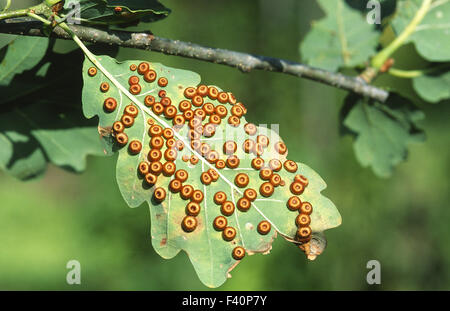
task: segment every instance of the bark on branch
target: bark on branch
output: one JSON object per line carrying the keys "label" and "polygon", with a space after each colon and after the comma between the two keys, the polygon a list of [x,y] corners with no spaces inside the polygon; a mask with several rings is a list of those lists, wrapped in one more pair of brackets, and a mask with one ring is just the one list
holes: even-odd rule
{"label": "bark on branch", "polygon": [[[146,32],[137,33],[119,30],[105,30],[77,25],[69,26],[79,38],[85,42],[106,44],[123,47],[155,51],[170,55],[180,56],[229,66],[237,68],[244,72],[249,72],[253,70],[260,70],[278,72],[308,79],[349,91],[383,102],[388,98],[389,93],[382,89],[366,84],[362,79],[348,76],[312,67],[292,61],[263,56],[255,55],[222,49],[211,48],[192,43],[158,37]],[[7,20],[0,23],[0,33],[5,33],[32,36],[46,36],[41,29],[41,24],[37,22],[18,22],[14,20]],[[63,29],[56,27],[50,36],[62,39],[72,39]]]}

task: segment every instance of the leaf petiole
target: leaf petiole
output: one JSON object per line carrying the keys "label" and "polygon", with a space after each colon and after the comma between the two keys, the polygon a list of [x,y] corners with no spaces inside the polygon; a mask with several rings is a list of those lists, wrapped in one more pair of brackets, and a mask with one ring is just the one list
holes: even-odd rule
{"label": "leaf petiole", "polygon": [[11,0],[7,0],[5,8],[3,9],[1,13],[7,12],[11,5],[12,0],[11,2]]}
{"label": "leaf petiole", "polygon": [[4,9],[0,15],[0,20],[11,19],[9,18],[25,17],[30,11],[30,9],[20,9],[22,10],[17,10],[9,12],[6,12]]}
{"label": "leaf petiole", "polygon": [[421,76],[425,74],[425,71],[423,70],[404,70],[393,68],[392,68],[387,72],[391,75],[400,78],[404,78],[408,79],[415,78]]}
{"label": "leaf petiole", "polygon": [[410,79],[437,72],[441,70],[446,68],[450,68],[450,65],[446,64],[443,65],[425,69],[419,70],[404,70],[393,68],[392,68],[387,72],[391,75],[396,77]]}
{"label": "leaf petiole", "polygon": [[51,22],[49,20],[45,19],[38,15],[32,12],[28,12],[27,15],[28,16],[33,18],[39,21],[40,21],[46,25],[51,25]]}
{"label": "leaf petiole", "polygon": [[[8,12],[6,11],[6,7],[0,14],[0,20],[4,20],[14,18],[24,17],[29,16],[35,18],[37,18],[35,16],[41,17],[37,15],[39,15],[50,16],[51,12],[51,9],[44,4],[42,2],[41,4],[31,7],[25,9],[21,9]],[[37,19],[41,21],[46,20],[44,19]],[[34,16],[28,14],[34,14]],[[9,8],[8,5],[7,8]]]}

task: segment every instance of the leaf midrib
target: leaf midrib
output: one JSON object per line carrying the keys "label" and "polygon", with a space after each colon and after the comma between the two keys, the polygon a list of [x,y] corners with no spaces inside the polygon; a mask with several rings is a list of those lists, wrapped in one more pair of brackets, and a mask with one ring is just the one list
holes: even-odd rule
{"label": "leaf midrib", "polygon": [[338,0],[337,3],[337,14],[336,19],[338,27],[338,36],[340,41],[341,49],[341,54],[345,65],[348,65],[349,61],[349,54],[346,36],[345,35],[344,25],[342,13],[343,9],[341,1]]}

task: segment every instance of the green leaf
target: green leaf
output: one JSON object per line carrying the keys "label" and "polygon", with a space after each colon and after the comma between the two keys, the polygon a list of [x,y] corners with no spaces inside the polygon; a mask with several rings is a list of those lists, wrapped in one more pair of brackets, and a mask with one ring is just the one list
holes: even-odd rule
{"label": "green leaf", "polygon": [[10,42],[5,56],[0,64],[0,86],[8,85],[12,80],[14,76],[32,68],[38,64],[45,54],[48,46],[48,40],[43,38],[21,36],[17,38],[12,42]]}
{"label": "green leaf", "polygon": [[424,118],[424,114],[418,110],[407,100],[397,95],[392,94],[386,103],[372,102],[366,99],[351,95],[347,97],[343,112],[343,122],[344,126],[351,130],[356,138],[354,145],[354,149],[357,159],[363,167],[371,166],[375,174],[380,177],[388,177],[392,174],[394,167],[406,159],[407,153],[407,147],[409,143],[421,141],[425,139],[423,132],[417,126],[417,122]]}
{"label": "green leaf", "polygon": [[[185,124],[182,128],[174,132],[176,139],[183,142],[184,148],[178,152],[174,162],[177,170],[185,169],[189,176],[187,183],[204,194],[200,213],[196,218],[199,224],[193,232],[187,233],[181,228],[181,223],[186,214],[186,206],[189,201],[182,199],[178,193],[172,193],[168,186],[173,176],[159,175],[155,186],[150,187],[138,171],[139,163],[149,161],[148,154],[150,150],[149,120],[166,128],[172,128],[172,119],[153,112],[153,108],[144,104],[146,96],[153,95],[159,102],[159,90],[165,90],[175,108],[185,98],[184,91],[187,87],[196,87],[200,82],[200,76],[193,72],[172,68],[156,63],[151,63],[150,68],[156,72],[158,77],[166,77],[169,84],[165,87],[160,87],[156,81],[147,83],[141,74],[130,71],[130,65],[139,65],[141,61],[128,61],[121,63],[107,56],[99,56],[97,65],[93,65],[89,59],[85,60],[83,72],[84,81],[83,96],[83,107],[86,118],[99,117],[99,126],[103,128],[110,127],[122,117],[125,107],[131,103],[139,111],[132,126],[124,131],[128,138],[128,146],[120,148],[115,142],[115,133],[110,137],[105,137],[105,141],[111,145],[111,149],[119,152],[116,170],[116,177],[121,192],[126,202],[132,207],[136,207],[147,201],[150,207],[152,243],[156,252],[164,258],[172,258],[183,249],[187,253],[201,281],[209,287],[217,287],[225,282],[229,272],[239,263],[232,256],[233,249],[239,245],[244,247],[248,254],[268,252],[277,233],[293,242],[297,228],[294,220],[299,212],[292,212],[286,207],[287,201],[292,195],[289,188],[296,173],[308,177],[309,183],[300,199],[312,203],[314,210],[311,216],[311,228],[314,236],[311,242],[300,245],[307,255],[312,259],[323,251],[324,245],[321,235],[324,230],[338,226],[341,222],[341,218],[334,204],[320,193],[326,186],[321,177],[305,164],[298,163],[298,171],[292,174],[284,169],[277,173],[285,181],[285,185],[277,187],[273,195],[267,198],[260,195],[259,188],[263,181],[259,178],[259,171],[252,168],[250,161],[255,157],[242,151],[242,145],[245,139],[254,140],[256,136],[248,136],[242,127],[247,123],[243,116],[238,127],[227,125],[232,105],[224,104],[228,111],[212,137],[201,136],[200,141],[218,152],[221,159],[228,158],[223,152],[224,141],[233,140],[238,144],[236,154],[240,160],[239,168],[215,169],[220,175],[217,181],[207,185],[202,183],[201,174],[215,167],[192,148],[188,138],[189,126]],[[213,219],[220,215],[220,206],[214,203],[213,197],[218,190],[226,193],[228,200],[235,202],[241,197],[244,189],[236,186],[234,181],[237,173],[246,173],[250,180],[248,187],[254,188],[258,193],[258,197],[246,213],[236,209],[233,215],[227,218],[228,224],[237,230],[236,238],[231,242],[224,241],[220,233],[213,228]],[[268,136],[271,143],[261,157],[266,161],[280,155],[274,151],[274,144],[282,140],[274,131],[258,126],[258,133]],[[132,75],[139,77],[141,92],[135,96],[129,93],[129,79]],[[268,235],[260,235],[257,231],[258,224],[264,220],[270,221],[272,228]],[[136,156],[129,153],[129,143],[134,140],[141,141],[143,148]],[[105,112],[103,105],[106,98],[114,98],[117,102],[117,108],[112,112]],[[162,187],[166,192],[166,199],[160,203],[152,196],[155,187]],[[196,164],[182,160],[183,155],[190,157],[195,155],[201,160]],[[99,86],[105,82],[109,83],[110,88],[105,94],[100,91]],[[92,77],[88,74],[89,68],[99,66],[97,74]],[[210,102],[217,107],[218,101],[204,97],[205,102]],[[279,161],[284,162],[287,155],[282,155]],[[161,162],[166,163],[169,159],[162,157]],[[163,154],[168,147],[164,146],[161,150]],[[206,117],[204,124],[208,122]]]}
{"label": "green leaf", "polygon": [[[407,42],[414,42],[418,52],[425,58],[430,61],[441,62],[450,60],[450,40],[447,38],[450,31],[450,0],[434,0],[430,8],[420,24],[416,28],[413,34],[409,37]],[[422,3],[422,0],[398,0],[397,12],[391,24],[398,35],[403,31],[415,16]]]}
{"label": "green leaf", "polygon": [[[88,121],[83,117],[81,109],[81,92],[82,82],[79,74],[82,64],[82,53],[78,51],[66,54],[55,53],[51,49],[47,49],[47,53],[40,60],[36,59],[32,62],[37,63],[32,69],[29,61],[25,71],[15,69],[16,74],[9,79],[9,84],[0,86],[0,93],[4,95],[0,99],[0,150],[0,168],[19,179],[26,180],[38,177],[45,172],[48,162],[71,171],[80,172],[84,170],[87,155],[104,155],[95,120]],[[33,42],[33,46],[48,46],[48,39],[36,38],[42,42]],[[14,52],[22,54],[29,49],[24,44],[20,49]],[[23,62],[17,62],[18,67],[24,68]],[[9,46],[7,54],[11,51]],[[16,40],[22,41],[22,37]],[[12,45],[17,46],[15,41]]]}
{"label": "green leaf", "polygon": [[0,34],[0,49],[1,49],[7,45],[11,42],[17,37],[16,35],[4,34]]}
{"label": "green leaf", "polygon": [[425,100],[432,103],[436,103],[444,99],[450,98],[450,71],[446,71],[439,74],[421,76],[413,79],[413,84],[414,88],[419,95]]}
{"label": "green leaf", "polygon": [[171,11],[156,0],[146,0],[148,1],[132,0],[123,1],[117,0],[70,0],[65,2],[62,14],[67,14],[74,9],[80,8],[80,16],[74,15],[70,19],[75,22],[79,21],[86,24],[113,25],[126,25],[141,21],[146,22],[153,22],[164,18],[168,16]]}
{"label": "green leaf", "polygon": [[306,36],[300,48],[303,61],[307,62],[309,65],[333,71],[337,71],[340,67],[353,67],[364,63],[375,53],[379,38],[379,33],[375,30],[374,26],[369,24],[366,20],[365,15],[353,9],[343,0],[318,0],[319,4],[325,12],[326,17],[318,21],[313,22],[311,31]]}
{"label": "green leaf", "polygon": [[48,162],[76,172],[82,172],[86,166],[86,156],[91,155],[103,155],[99,135],[91,122],[81,121],[82,115],[79,109],[51,103],[41,102],[22,108],[17,108],[12,111],[0,114],[0,142],[3,150],[0,156],[0,167],[12,175],[20,179],[25,180],[37,177],[44,173]]}
{"label": "green leaf", "polygon": [[13,148],[12,143],[9,139],[8,137],[1,133],[0,134],[0,144],[3,148],[0,148],[0,167],[1,171],[6,169],[6,165],[10,160],[12,158],[13,152]]}

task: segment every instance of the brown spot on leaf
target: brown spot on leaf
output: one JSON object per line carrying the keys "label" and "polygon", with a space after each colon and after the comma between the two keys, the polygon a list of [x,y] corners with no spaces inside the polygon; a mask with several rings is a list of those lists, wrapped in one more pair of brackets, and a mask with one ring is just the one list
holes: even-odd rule
{"label": "brown spot on leaf", "polygon": [[109,137],[112,133],[112,127],[110,126],[104,127],[98,126],[98,132],[101,137]]}
{"label": "brown spot on leaf", "polygon": [[314,260],[325,250],[327,243],[325,236],[323,233],[313,233],[312,236],[311,240],[307,243],[299,245],[298,246],[305,254],[310,261]]}

